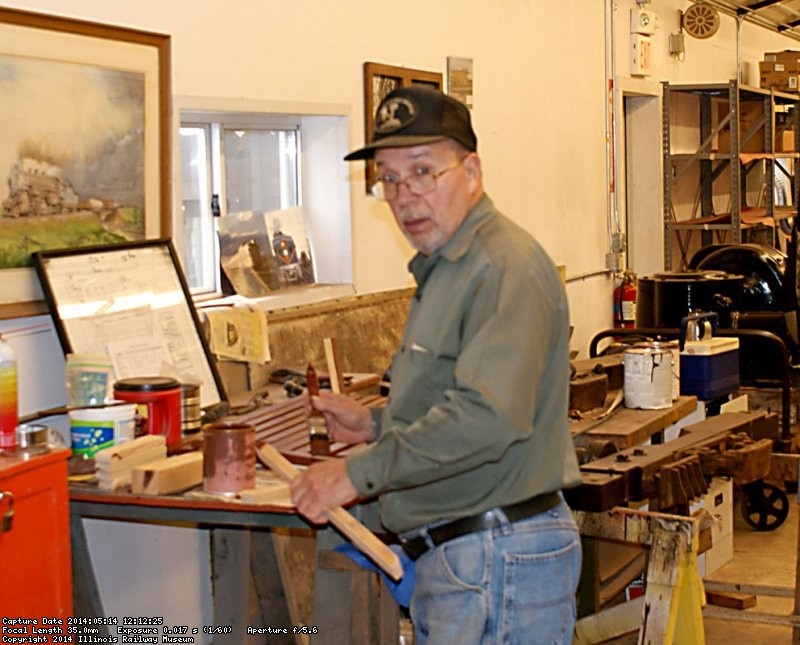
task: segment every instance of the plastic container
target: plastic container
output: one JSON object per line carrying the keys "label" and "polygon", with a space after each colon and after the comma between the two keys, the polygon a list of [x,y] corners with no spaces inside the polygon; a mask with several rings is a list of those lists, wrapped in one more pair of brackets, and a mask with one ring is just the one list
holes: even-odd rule
{"label": "plastic container", "polygon": [[134,438],[134,432],[136,409],[136,404],[117,405],[73,410],[69,411],[72,450],[74,454],[92,458],[99,450],[126,442]]}
{"label": "plastic container", "polygon": [[256,438],[254,426],[240,423],[215,423],[203,425],[203,488],[205,492],[227,495],[235,495],[238,491],[255,487],[255,469],[256,463],[255,442]]}
{"label": "plastic container", "polygon": [[119,380],[114,385],[114,398],[138,404],[139,413],[142,419],[142,426],[143,434],[152,434],[164,436],[168,447],[175,445],[181,441],[181,386],[177,380],[169,377],[154,376],[156,377],[138,377]]}
{"label": "plastic container", "polygon": [[110,357],[103,355],[77,354],[68,354],[66,358],[66,380],[68,399],[68,405],[75,407],[80,406],[96,406],[103,405],[112,399],[113,366]]}
{"label": "plastic container", "polygon": [[740,384],[739,377],[739,339],[728,337],[714,337],[707,340],[693,341],[686,341],[680,357],[681,383],[681,395],[695,395],[698,399],[706,401],[728,395],[737,390]]}
{"label": "plastic container", "polygon": [[10,344],[0,336],[0,451],[14,451],[17,445],[18,405],[18,388],[16,356]]}
{"label": "plastic container", "polygon": [[739,388],[739,338],[719,337],[714,335],[717,329],[717,314],[712,312],[695,312],[682,319],[680,342],[681,346],[680,363],[681,380],[680,389],[682,395],[694,395],[700,400],[706,401],[729,395]]}

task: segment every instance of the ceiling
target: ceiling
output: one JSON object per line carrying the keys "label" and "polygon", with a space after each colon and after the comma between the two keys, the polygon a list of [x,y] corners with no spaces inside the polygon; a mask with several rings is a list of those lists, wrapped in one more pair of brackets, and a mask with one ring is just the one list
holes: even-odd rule
{"label": "ceiling", "polygon": [[728,15],[741,16],[746,21],[772,30],[800,41],[800,0],[703,0]]}

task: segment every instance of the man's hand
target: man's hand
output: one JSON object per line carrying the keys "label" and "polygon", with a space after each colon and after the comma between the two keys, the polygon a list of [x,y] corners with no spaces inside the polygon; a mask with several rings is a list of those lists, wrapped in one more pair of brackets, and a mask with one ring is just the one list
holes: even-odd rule
{"label": "man's hand", "polygon": [[372,415],[368,408],[346,395],[322,391],[319,395],[312,398],[313,407],[324,414],[326,420],[328,431],[333,441],[351,444],[367,442],[375,439]]}
{"label": "man's hand", "polygon": [[297,507],[299,512],[315,524],[324,524],[328,522],[326,511],[337,506],[343,505],[355,500],[358,494],[345,469],[345,459],[338,458],[315,463],[291,481],[290,486],[292,501]]}

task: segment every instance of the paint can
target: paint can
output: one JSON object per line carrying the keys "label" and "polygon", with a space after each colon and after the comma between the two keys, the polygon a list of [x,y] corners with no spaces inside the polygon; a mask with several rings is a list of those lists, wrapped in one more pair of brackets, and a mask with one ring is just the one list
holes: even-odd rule
{"label": "paint can", "polygon": [[199,432],[202,424],[202,413],[200,391],[201,383],[185,382],[181,384],[181,428],[184,435]]}
{"label": "paint can", "polygon": [[672,368],[672,401],[677,401],[680,395],[680,344],[677,339],[672,341],[653,341],[652,346],[657,349],[666,349],[671,352]]}
{"label": "paint can", "polygon": [[662,409],[671,407],[672,403],[673,384],[672,367],[672,353],[669,349],[662,347],[655,347],[653,343],[641,343],[625,350],[623,355],[624,377],[624,405],[629,408],[648,409]]}
{"label": "paint can", "polygon": [[255,426],[243,423],[214,423],[202,426],[203,438],[203,491],[211,493],[234,496],[238,491],[255,487],[256,443]]}

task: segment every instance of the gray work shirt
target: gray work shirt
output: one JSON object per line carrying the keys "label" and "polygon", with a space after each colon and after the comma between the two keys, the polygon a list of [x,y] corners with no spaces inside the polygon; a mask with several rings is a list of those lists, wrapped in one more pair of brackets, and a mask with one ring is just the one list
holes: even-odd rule
{"label": "gray work shirt", "polygon": [[492,201],[485,195],[471,211],[453,237],[433,255],[417,254],[408,266],[418,282],[401,346],[392,362],[390,399],[376,418],[377,438],[364,451],[347,458],[347,473],[361,496],[379,495],[382,524],[396,533],[442,521],[478,514],[496,506],[519,502],[539,494],[577,485],[581,479],[568,425],[569,371],[569,319],[566,295],[555,265],[529,233],[495,210]]}

